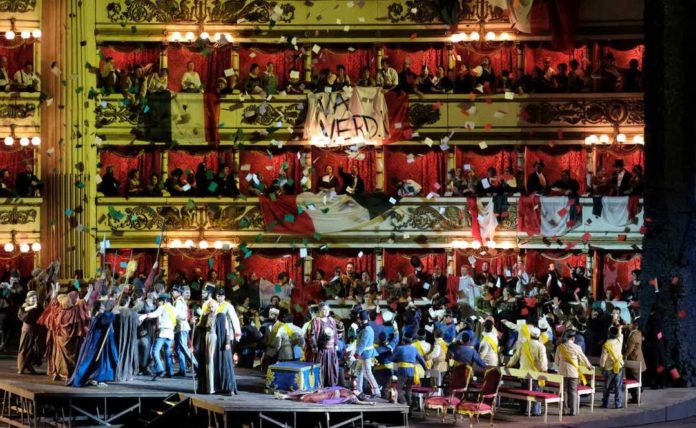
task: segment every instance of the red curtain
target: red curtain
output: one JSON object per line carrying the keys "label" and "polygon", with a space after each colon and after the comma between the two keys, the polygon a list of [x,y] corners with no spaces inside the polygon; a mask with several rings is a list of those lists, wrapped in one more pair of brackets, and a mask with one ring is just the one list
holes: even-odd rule
{"label": "red curtain", "polygon": [[389,249],[385,249],[383,257],[384,269],[387,279],[392,280],[397,278],[397,273],[401,273],[404,276],[408,276],[414,273],[414,269],[410,263],[410,258],[415,255],[419,257],[424,267],[423,270],[426,272],[432,272],[435,266],[441,267],[443,274],[447,274],[447,258],[444,250],[425,250]]}
{"label": "red curtain", "polygon": [[617,283],[624,289],[629,289],[632,278],[631,272],[636,269],[640,269],[641,263],[641,254],[625,254],[621,255],[605,254],[602,261],[603,263],[602,273],[603,277],[602,282],[604,290]]}
{"label": "red curtain", "polygon": [[293,250],[264,250],[253,251],[252,255],[247,258],[240,256],[240,270],[243,276],[249,276],[254,271],[259,278],[265,279],[273,283],[277,283],[279,274],[285,271],[296,285],[303,284],[303,276],[304,266],[298,252]]}
{"label": "red curtain", "polygon": [[[240,166],[245,165],[250,165],[250,171],[240,171],[240,181],[239,179],[240,191],[245,195],[251,183],[244,178],[249,172],[262,174],[262,182],[268,187],[278,175],[278,173],[284,165],[287,165],[287,176],[295,181],[295,186],[296,192],[300,187],[300,181],[302,178],[302,167],[297,156],[301,149],[293,148],[278,149],[274,147],[269,147],[264,149],[247,149],[240,151],[240,156],[239,160]],[[267,150],[271,152],[272,158],[268,154]]]}
{"label": "red curtain", "polygon": [[10,270],[16,268],[19,270],[21,279],[22,278],[31,276],[31,273],[34,268],[34,253],[15,253],[11,254],[7,253],[2,249],[0,249],[0,267],[0,276],[3,276],[8,269]]}
{"label": "red curtain", "polygon": [[549,23],[552,35],[552,44],[555,49],[566,49],[573,46],[575,41],[576,29],[579,17],[580,0],[563,0],[565,1],[544,2],[548,8]]}
{"label": "red curtain", "polygon": [[568,169],[571,171],[571,177],[579,182],[580,189],[580,193],[584,193],[586,188],[586,180],[587,164],[586,159],[587,153],[582,146],[528,147],[525,150],[525,178],[533,171],[535,162],[539,160],[543,161],[545,165],[544,172],[546,178],[549,186],[555,181],[560,179],[563,170]]}
{"label": "red curtain", "polygon": [[423,65],[427,65],[432,72],[440,65],[447,67],[447,51],[445,47],[441,45],[418,49],[408,45],[401,45],[396,47],[384,47],[384,54],[385,58],[389,59],[392,67],[399,71],[402,69],[404,60],[407,57],[411,58],[411,70],[419,75]]}
{"label": "red curtain", "polygon": [[331,48],[322,48],[314,62],[313,69],[315,73],[319,73],[323,69],[327,68],[336,73],[336,67],[340,64],[345,65],[346,73],[350,78],[352,82],[356,82],[360,76],[360,72],[363,67],[369,66],[373,77],[375,76],[377,68],[377,64],[375,64],[376,56],[373,47],[357,47],[353,46],[354,51],[348,51],[347,47],[331,45]]}
{"label": "red curtain", "polygon": [[319,268],[323,271],[327,280],[331,278],[336,267],[340,267],[344,272],[346,264],[350,262],[354,264],[356,272],[368,272],[372,279],[375,275],[375,254],[371,251],[365,251],[362,257],[358,257],[360,250],[348,249],[341,249],[337,250],[324,251],[316,250],[312,252],[314,274]]}
{"label": "red curtain", "polygon": [[172,277],[174,272],[181,270],[190,278],[193,273],[195,268],[200,268],[203,275],[207,275],[212,268],[217,271],[219,279],[225,281],[228,273],[232,272],[232,256],[231,252],[216,253],[215,250],[195,250],[191,251],[181,250],[169,250],[168,255],[168,268],[169,276]]}
{"label": "red curtain", "polygon": [[123,193],[127,187],[128,174],[131,169],[136,169],[140,171],[141,175],[141,184],[145,185],[149,180],[150,173],[155,173],[162,177],[161,164],[161,149],[156,148],[151,151],[139,149],[122,148],[124,149],[111,149],[107,151],[100,151],[101,174],[103,175],[106,171],[107,166],[113,166],[114,170],[114,175],[120,183],[120,189]]}
{"label": "red curtain", "polygon": [[[18,147],[13,150],[4,148],[0,149],[0,169],[8,169],[10,176],[7,183],[13,188],[18,173],[24,171],[27,164],[33,165],[33,150],[29,148],[20,148]],[[15,144],[17,147],[19,143],[16,140]]]}
{"label": "red curtain", "polygon": [[524,257],[526,269],[529,275],[535,274],[538,279],[542,279],[548,272],[549,263],[555,263],[557,271],[561,272],[562,276],[570,276],[570,268],[586,267],[586,254],[579,253],[544,252],[533,250],[528,250]]}
{"label": "red curtain", "polygon": [[[10,80],[17,71],[23,68],[25,63],[34,63],[34,43],[30,42],[17,44],[17,41],[9,42],[4,37],[0,39],[0,56],[4,56],[8,59],[7,70]],[[34,70],[40,73],[40,70]]]}
{"label": "red curtain", "polygon": [[514,172],[517,168],[517,157],[514,148],[502,146],[490,146],[483,150],[474,146],[457,146],[455,150],[455,159],[456,167],[463,167],[464,164],[469,164],[477,176],[485,176],[488,168],[492,167],[496,168],[497,173],[502,175],[507,167],[512,167]]}
{"label": "red curtain", "polygon": [[639,62],[639,68],[642,69],[645,46],[641,44],[636,45],[635,42],[627,42],[612,42],[611,45],[607,45],[602,47],[603,56],[609,53],[613,54],[618,68],[625,69],[629,68],[629,61],[636,58]]}
{"label": "red curtain", "polygon": [[243,46],[239,48],[240,70],[238,70],[240,84],[244,81],[250,70],[251,64],[258,64],[262,73],[265,69],[268,62],[274,63],[275,72],[279,80],[279,85],[282,89],[289,78],[290,70],[294,68],[303,76],[304,67],[301,53],[292,49],[286,49],[282,46],[278,47],[264,44],[263,48],[255,47]]}
{"label": "red curtain", "polygon": [[338,166],[343,167],[344,171],[348,173],[353,165],[357,165],[359,177],[363,179],[365,184],[365,191],[370,192],[374,191],[376,187],[376,152],[374,146],[368,146],[361,149],[360,153],[365,155],[364,159],[351,158],[341,149],[335,149],[312,147],[313,179],[313,188],[316,192],[319,181],[324,174],[326,166],[332,166],[334,175],[342,182],[338,173]]}
{"label": "red curtain", "polygon": [[543,69],[543,63],[545,58],[550,57],[552,67],[557,70],[560,63],[564,63],[569,66],[569,62],[574,59],[580,63],[580,67],[583,68],[583,60],[588,56],[588,50],[586,45],[579,46],[572,49],[564,50],[560,51],[552,50],[550,46],[546,45],[541,45],[537,47],[531,47],[525,44],[524,49],[524,73],[531,73],[535,66]]}
{"label": "red curtain", "polygon": [[511,43],[505,43],[493,49],[486,49],[482,47],[475,46],[466,42],[465,44],[457,44],[454,51],[455,59],[457,63],[457,70],[461,64],[466,64],[469,69],[481,64],[481,59],[485,56],[490,57],[492,68],[498,77],[503,70],[509,71],[513,75],[516,71],[516,47]]}
{"label": "red curtain", "polygon": [[137,44],[114,44],[101,46],[100,51],[101,62],[108,57],[112,57],[114,66],[120,70],[126,70],[136,65],[140,65],[144,67],[151,64],[151,71],[157,71],[159,64],[161,48],[160,44],[147,44],[139,43]]}
{"label": "red curtain", "polygon": [[[402,179],[412,179],[422,186],[422,196],[426,196],[429,192],[434,192],[439,194],[443,194],[446,183],[447,153],[438,147],[434,148],[414,147],[407,146],[399,148],[390,146],[384,148],[385,187],[389,193],[395,193],[397,189],[392,186],[391,180],[393,176]],[[416,157],[414,162],[408,164],[407,157],[410,153]]]}
{"label": "red curtain", "polygon": [[167,152],[168,160],[168,167],[170,172],[177,168],[181,168],[185,173],[189,170],[195,174],[199,163],[204,163],[207,169],[211,169],[216,172],[219,170],[219,166],[223,163],[232,165],[233,156],[231,152],[193,151],[174,150]]}
{"label": "red curtain", "polygon": [[228,45],[218,48],[202,50],[181,45],[169,45],[167,48],[168,66],[169,74],[168,83],[171,90],[177,92],[181,90],[181,79],[187,68],[188,62],[193,61],[195,65],[195,69],[198,73],[205,88],[205,92],[215,92],[215,87],[217,78],[224,77],[224,70],[231,66],[232,45]]}
{"label": "red curtain", "polygon": [[138,263],[136,271],[137,274],[142,274],[147,276],[150,272],[155,261],[157,250],[143,250],[123,249],[119,249],[115,251],[107,250],[107,254],[105,256],[105,263],[111,266],[111,270],[121,274],[125,273],[127,264],[131,259],[131,253],[133,253],[132,258],[134,260]]}
{"label": "red curtain", "polygon": [[599,147],[598,149],[596,160],[596,172],[598,173],[603,169],[605,170],[605,174],[611,173],[615,159],[623,159],[625,167],[629,170],[635,165],[639,165],[644,166],[644,151],[642,145],[633,145],[631,146],[625,146],[618,149],[605,148]]}
{"label": "red curtain", "polygon": [[497,275],[502,275],[506,267],[511,269],[517,262],[517,254],[512,251],[502,252],[504,251],[499,251],[494,255],[491,254],[481,255],[479,251],[456,250],[455,255],[455,268],[454,275],[459,276],[461,266],[467,266],[471,267],[470,256],[474,256],[475,259],[474,266],[476,272],[480,272],[482,269],[482,265],[485,261],[489,263],[489,272],[493,273]]}

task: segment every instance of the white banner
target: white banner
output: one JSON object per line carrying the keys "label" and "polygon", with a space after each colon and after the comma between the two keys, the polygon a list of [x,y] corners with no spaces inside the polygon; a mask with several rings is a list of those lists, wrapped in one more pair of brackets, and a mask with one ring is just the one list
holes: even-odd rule
{"label": "white banner", "polygon": [[362,142],[380,141],[388,135],[389,127],[387,105],[381,88],[371,87],[354,87],[338,92],[309,94],[307,118],[305,122],[304,137],[316,144],[334,144],[338,143],[355,144]]}

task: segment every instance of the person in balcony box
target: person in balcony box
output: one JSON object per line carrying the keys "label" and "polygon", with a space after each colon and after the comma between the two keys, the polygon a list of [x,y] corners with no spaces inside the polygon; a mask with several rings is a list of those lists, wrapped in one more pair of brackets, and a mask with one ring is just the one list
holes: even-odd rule
{"label": "person in balcony box", "polygon": [[33,172],[33,165],[28,162],[25,166],[25,170],[18,174],[16,180],[16,190],[19,197],[40,197],[43,184]]}
{"label": "person in balcony box", "polygon": [[448,172],[448,177],[446,189],[446,195],[457,196],[462,196],[460,189],[462,185],[463,179],[463,168],[459,167],[455,169],[450,169]]}
{"label": "person in balcony box", "polygon": [[305,93],[306,86],[300,79],[300,72],[295,69],[291,69],[289,73],[288,82],[286,86],[285,90],[288,95],[297,95]]}
{"label": "person in balcony box", "polygon": [[643,167],[640,165],[634,165],[631,171],[632,175],[630,182],[630,187],[626,194],[630,196],[642,196],[643,192]]}
{"label": "person in balcony box", "polygon": [[411,70],[411,63],[412,61],[410,57],[404,59],[402,71],[398,75],[399,80],[398,87],[399,91],[409,94],[416,94],[422,97],[422,93],[418,87],[418,76],[415,72]]}
{"label": "person in balcony box", "polygon": [[480,68],[480,71],[476,73],[476,85],[482,85],[484,88],[484,92],[489,93],[493,91],[495,87],[496,77],[491,61],[489,56],[482,57],[480,66],[476,68]]}
{"label": "person in balcony box", "polygon": [[206,164],[202,162],[197,165],[195,176],[195,183],[194,187],[198,196],[206,196],[210,194],[209,185],[211,181],[208,177],[211,176],[212,179],[212,170],[209,175],[207,168],[206,170]]}
{"label": "person in balcony box", "polygon": [[363,180],[358,174],[358,169],[357,165],[351,165],[349,174],[344,171],[342,166],[339,166],[339,174],[341,178],[343,183],[339,192],[339,194],[347,194],[353,196],[357,196],[363,193],[365,189],[365,185]]}
{"label": "person in balcony box", "polygon": [[376,82],[377,86],[381,87],[386,91],[394,89],[399,83],[399,75],[397,71],[393,68],[391,66],[389,59],[385,58],[381,60],[381,67],[377,75]]}
{"label": "person in balcony box", "polygon": [[[221,96],[225,95],[229,95],[233,93],[233,88],[228,85],[228,83],[227,78],[223,77],[219,77],[216,81],[216,93]],[[235,77],[235,81],[236,83],[236,79]]]}
{"label": "person in balcony box", "polygon": [[248,74],[244,83],[243,88],[244,92],[251,95],[257,95],[261,96],[265,98],[266,94],[264,90],[264,84],[262,76],[260,76],[260,68],[258,64],[255,63],[250,66],[250,70]]}
{"label": "person in balcony box", "polygon": [[527,194],[532,195],[544,195],[547,189],[548,183],[543,171],[544,167],[544,162],[541,160],[537,160],[534,164],[534,171],[528,175],[527,180]]}
{"label": "person in balcony box", "polygon": [[20,92],[34,92],[39,91],[41,82],[40,77],[34,70],[33,64],[30,62],[26,62],[24,67],[16,72],[13,79],[14,81],[14,89]]}
{"label": "person in balcony box", "polygon": [[184,73],[182,77],[181,84],[182,92],[191,93],[199,93],[203,92],[203,84],[198,73],[195,69],[195,64],[192,60],[187,63],[187,69]]}
{"label": "person in balcony box", "polygon": [[8,60],[6,56],[0,56],[0,91],[7,91],[10,89],[11,79],[8,71],[7,70]]}
{"label": "person in balcony box", "polygon": [[613,166],[614,169],[612,174],[611,183],[611,195],[616,196],[623,196],[630,193],[631,183],[633,178],[632,174],[625,169],[623,159],[615,159]]}
{"label": "person in balcony box", "polygon": [[336,192],[339,188],[339,184],[338,179],[333,173],[333,168],[330,164],[325,167],[325,173],[322,177],[318,184],[318,191]]}
{"label": "person in balcony box", "polygon": [[567,169],[562,171],[561,179],[554,182],[551,186],[551,195],[561,195],[571,197],[577,197],[579,190],[579,185],[578,181],[572,178],[570,170]]}
{"label": "person in balcony box", "polygon": [[148,77],[147,82],[147,89],[148,93],[159,94],[168,91],[168,68],[161,68],[158,73],[153,73]]}
{"label": "person in balcony box", "polygon": [[336,66],[336,75],[335,73],[336,78],[332,85],[332,90],[335,92],[342,91],[346,87],[351,86],[351,81],[349,76],[347,75],[345,67],[342,63]]}
{"label": "person in balcony box", "polygon": [[433,77],[430,73],[430,68],[426,65],[422,65],[421,73],[418,77],[417,82],[417,90],[421,93],[426,94],[439,92],[435,90],[435,85],[433,81]]}
{"label": "person in balcony box", "polygon": [[148,182],[144,189],[144,194],[147,196],[162,196],[162,186],[159,175],[154,172],[150,174]]}
{"label": "person in balcony box", "polygon": [[457,71],[454,83],[454,92],[457,93],[465,93],[465,94],[473,92],[475,84],[475,77],[471,73],[469,68],[467,64],[461,64],[458,71]]}
{"label": "person in balcony box", "polygon": [[553,87],[555,92],[567,92],[568,88],[568,76],[567,72],[568,68],[565,63],[558,64],[558,69],[557,73],[553,77],[553,81],[552,79]]}
{"label": "person in balcony box", "polygon": [[422,189],[421,185],[415,181],[411,179],[407,179],[403,180],[395,176],[392,180],[392,184],[397,190],[397,194],[401,197],[413,197],[417,196],[421,193]]}
{"label": "person in balcony box", "polygon": [[143,189],[141,179],[141,172],[137,169],[131,169],[128,174],[128,179],[126,189],[126,196],[132,197],[133,196],[141,196],[143,193]]}
{"label": "person in balcony box", "polygon": [[275,73],[274,64],[271,62],[267,62],[265,70],[262,77],[263,87],[264,92],[268,95],[274,95],[278,93],[279,81],[278,77]]}
{"label": "person in balcony box", "polygon": [[567,90],[569,92],[581,92],[585,90],[586,86],[586,82],[585,75],[584,71],[580,67],[580,63],[574,59],[569,62],[570,69],[568,73]]}
{"label": "person in balcony box", "polygon": [[140,65],[136,64],[130,73],[124,74],[121,80],[121,89],[124,95],[130,103],[131,108],[140,105],[140,100],[145,94],[147,90],[145,75],[145,69]]}
{"label": "person in balcony box", "polygon": [[167,181],[167,189],[172,196],[184,196],[193,194],[192,190],[193,188],[190,183],[187,176],[181,168],[177,168],[172,171],[168,180]]}
{"label": "person in balcony box", "polygon": [[624,71],[623,80],[623,92],[643,92],[643,82],[642,73],[639,69],[639,61],[635,58],[630,60],[629,64],[629,68]]}
{"label": "person in balcony box", "polygon": [[215,179],[217,186],[214,192],[216,196],[231,197],[235,197],[239,196],[239,192],[236,181],[229,165],[226,164],[222,166],[220,171]]}
{"label": "person in balcony box", "polygon": [[113,93],[116,89],[119,77],[118,72],[113,62],[113,57],[106,57],[103,62],[100,66],[98,75],[99,81],[99,86],[103,88],[108,93]]}
{"label": "person in balcony box", "polygon": [[443,66],[438,66],[436,72],[435,76],[432,77],[433,85],[433,91],[437,93],[452,93],[454,86],[453,80],[449,76],[447,72]]}
{"label": "person in balcony box", "polygon": [[120,182],[115,178],[114,174],[114,170],[113,166],[107,166],[105,174],[101,178],[101,183],[98,184],[97,189],[100,192],[105,195],[103,196],[112,197],[120,196]]}
{"label": "person in balcony box", "polygon": [[248,191],[251,196],[262,196],[266,194],[267,190],[266,186],[263,181],[263,177],[262,172],[259,171],[252,176],[252,180],[250,182],[250,186],[248,187]]}
{"label": "person in balcony box", "polygon": [[371,75],[370,67],[366,66],[361,69],[360,79],[357,80],[356,85],[360,87],[372,87],[376,86],[376,81]]}
{"label": "person in balcony box", "polygon": [[510,193],[506,182],[502,177],[497,174],[497,170],[493,167],[489,167],[487,171],[487,175],[480,180],[477,187],[477,194],[480,196],[491,196],[502,195]]}

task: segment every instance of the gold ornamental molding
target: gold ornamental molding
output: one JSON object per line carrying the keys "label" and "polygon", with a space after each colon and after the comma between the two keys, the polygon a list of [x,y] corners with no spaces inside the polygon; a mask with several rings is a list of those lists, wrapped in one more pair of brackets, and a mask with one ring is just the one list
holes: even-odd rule
{"label": "gold ornamental molding", "polygon": [[10,209],[4,209],[4,207],[0,209],[0,225],[21,225],[32,224],[36,222],[38,213],[37,209],[32,208],[30,209],[18,209],[18,207],[14,207]]}
{"label": "gold ornamental molding", "polygon": [[37,4],[37,0],[0,0],[0,13],[4,12],[9,13],[24,13],[31,12],[35,11]]}

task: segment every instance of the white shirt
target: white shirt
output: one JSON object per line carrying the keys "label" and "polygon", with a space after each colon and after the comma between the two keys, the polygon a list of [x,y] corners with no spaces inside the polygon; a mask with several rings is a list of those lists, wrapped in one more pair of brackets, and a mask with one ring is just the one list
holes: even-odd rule
{"label": "white shirt", "polygon": [[382,69],[378,72],[376,82],[378,86],[388,87],[392,87],[398,85],[398,73],[394,68],[388,67],[386,70]]}
{"label": "white shirt", "polygon": [[40,81],[38,77],[35,72],[27,73],[23,70],[18,70],[14,76],[14,80],[17,86],[21,88],[25,88],[30,86],[34,86],[38,88]]}
{"label": "white shirt", "polygon": [[403,197],[414,196],[418,195],[422,189],[422,186],[418,183],[411,179],[403,180],[403,186],[398,189],[398,195]]}
{"label": "white shirt", "polygon": [[487,366],[498,366],[499,359],[498,355],[488,341],[484,340],[484,336],[488,336],[493,339],[494,343],[498,344],[497,336],[493,332],[489,333],[483,332],[479,347],[479,354],[481,358]]}
{"label": "white shirt", "polygon": [[195,71],[188,71],[183,74],[182,79],[182,89],[186,90],[189,89],[194,89],[198,90],[202,89],[202,83],[199,74]]}
{"label": "white shirt", "polygon": [[172,319],[172,318],[167,310],[165,310],[165,305],[168,305],[172,308],[172,311],[175,311],[173,307],[169,303],[165,303],[164,305],[160,305],[152,312],[148,314],[145,318],[158,318],[158,337],[173,340],[174,338],[174,330],[176,322],[176,319]]}
{"label": "white shirt", "polygon": [[479,297],[479,293],[478,288],[471,276],[467,275],[468,276],[459,277],[459,289],[460,294],[464,293],[464,297],[460,299],[469,304],[471,308],[476,308],[476,298]]}
{"label": "white shirt", "polygon": [[216,312],[225,314],[228,321],[228,328],[232,329],[234,334],[234,338],[238,341],[241,337],[241,329],[239,319],[233,306],[233,305],[226,301],[219,305]]}
{"label": "white shirt", "polygon": [[176,331],[187,332],[191,330],[191,328],[188,319],[188,307],[183,297],[178,297],[175,302],[174,307],[177,319],[177,325],[175,329]]}
{"label": "white shirt", "polygon": [[153,92],[157,92],[162,91],[167,89],[168,85],[168,76],[164,76],[160,77],[157,73],[150,76],[148,83],[148,91]]}

